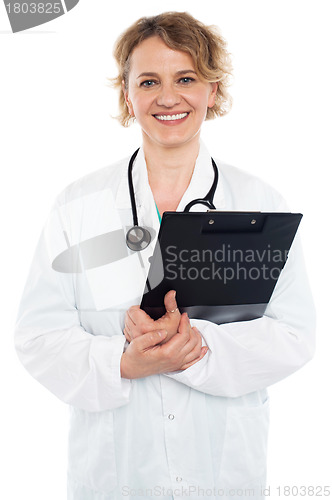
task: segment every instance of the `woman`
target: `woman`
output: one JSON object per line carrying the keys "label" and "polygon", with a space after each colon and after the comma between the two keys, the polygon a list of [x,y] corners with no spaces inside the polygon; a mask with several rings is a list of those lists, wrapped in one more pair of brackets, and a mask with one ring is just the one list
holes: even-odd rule
{"label": "woman", "polygon": [[[115,83],[120,91],[121,123],[126,126],[135,118],[142,130],[143,141],[132,170],[139,225],[149,229],[152,243],[140,252],[130,251],[125,244],[125,235],[133,222],[127,175],[129,158],[91,174],[73,183],[59,195],[40,239],[20,308],[16,332],[16,344],[19,357],[30,373],[70,407],[71,419],[69,442],[68,497],[72,500],[110,500],[142,498],[263,498],[266,472],[266,447],[268,423],[268,386],[286,377],[311,359],[314,347],[314,313],[298,241],[294,244],[264,316],[256,320],[218,325],[208,321],[191,318],[178,312],[174,290],[165,295],[166,314],[155,322],[139,307],[147,271],[159,228],[159,216],[165,211],[182,211],[188,202],[205,194],[214,180],[210,156],[200,141],[200,129],[205,119],[224,114],[230,105],[227,90],[230,64],[224,41],[213,28],[205,26],[186,13],[165,13],[158,16],[140,19],[119,38],[114,52],[120,71]],[[219,181],[213,202],[219,210],[288,211],[279,193],[253,176],[218,162]],[[198,205],[192,210],[206,210]]]}

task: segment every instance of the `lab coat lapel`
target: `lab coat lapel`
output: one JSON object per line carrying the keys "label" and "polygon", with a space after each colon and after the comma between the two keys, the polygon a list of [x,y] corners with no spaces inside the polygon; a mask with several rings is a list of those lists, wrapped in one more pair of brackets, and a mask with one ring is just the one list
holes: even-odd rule
{"label": "lab coat lapel", "polygon": [[[177,211],[183,211],[186,205],[192,200],[205,197],[212,185],[214,180],[214,172],[211,160],[211,157],[203,142],[201,140],[199,154],[197,158],[191,181],[178,206]],[[224,210],[226,206],[225,201],[222,177],[219,170],[219,179],[214,198],[214,204],[218,210]],[[201,204],[199,204],[192,207],[191,211],[206,211],[207,207]]]}

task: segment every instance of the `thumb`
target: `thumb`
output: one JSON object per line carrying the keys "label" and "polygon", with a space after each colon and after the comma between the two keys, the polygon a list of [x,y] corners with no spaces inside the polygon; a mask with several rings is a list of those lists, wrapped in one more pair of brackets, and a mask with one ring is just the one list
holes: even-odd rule
{"label": "thumb", "polygon": [[175,290],[171,290],[165,295],[164,299],[164,303],[166,311],[166,312],[171,313],[177,311],[175,312],[179,312],[178,309],[177,303],[175,298],[176,294],[176,292]]}
{"label": "thumb", "polygon": [[140,336],[133,340],[136,341],[139,345],[140,349],[144,350],[153,347],[158,344],[159,344],[165,339],[167,335],[167,331],[165,330],[158,330],[150,332],[149,332]]}

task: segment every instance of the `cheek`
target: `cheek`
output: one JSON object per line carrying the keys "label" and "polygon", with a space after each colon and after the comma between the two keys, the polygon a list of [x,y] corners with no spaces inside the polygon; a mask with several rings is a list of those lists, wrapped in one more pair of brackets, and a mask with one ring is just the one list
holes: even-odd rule
{"label": "cheek", "polygon": [[210,101],[210,93],[205,89],[201,89],[201,90],[193,95],[189,96],[187,100],[196,111],[196,112],[205,116],[208,105],[209,107]]}
{"label": "cheek", "polygon": [[148,110],[151,104],[149,96],[142,94],[137,94],[133,93],[132,96],[132,106],[136,117],[144,115]]}

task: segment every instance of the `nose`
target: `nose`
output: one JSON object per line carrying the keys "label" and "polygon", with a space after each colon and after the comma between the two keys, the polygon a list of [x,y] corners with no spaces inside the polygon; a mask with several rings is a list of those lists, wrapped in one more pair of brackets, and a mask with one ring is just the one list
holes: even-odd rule
{"label": "nose", "polygon": [[163,84],[160,88],[160,90],[157,97],[157,104],[161,106],[169,107],[170,108],[180,103],[181,98],[172,84]]}

